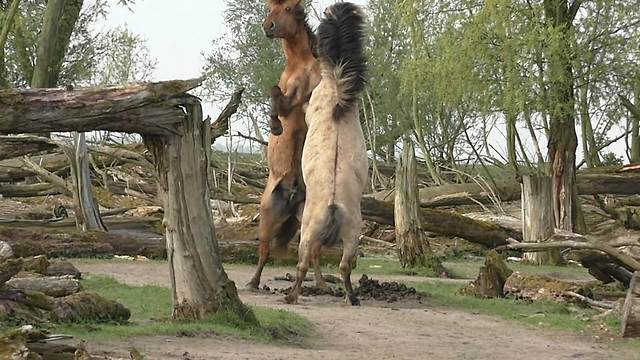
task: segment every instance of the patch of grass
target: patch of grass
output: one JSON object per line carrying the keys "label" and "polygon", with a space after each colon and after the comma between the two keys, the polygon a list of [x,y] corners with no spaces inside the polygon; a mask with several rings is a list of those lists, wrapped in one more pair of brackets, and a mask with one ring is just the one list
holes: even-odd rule
{"label": "patch of grass", "polygon": [[224,312],[215,314],[205,320],[193,322],[174,322],[169,319],[172,307],[171,290],[166,288],[155,286],[131,286],[123,284],[110,277],[89,275],[81,282],[86,290],[95,291],[109,299],[117,301],[129,308],[131,312],[130,324],[78,324],[59,326],[56,331],[72,335],[85,340],[101,340],[109,338],[124,338],[133,336],[169,335],[194,336],[201,334],[216,334],[267,341],[301,342],[309,333],[312,325],[305,319],[294,313],[283,310],[277,310],[260,307],[251,307],[261,325],[256,326],[245,323],[234,314]]}
{"label": "patch of grass", "polygon": [[359,258],[357,262],[357,267],[354,271],[354,273],[364,273],[372,275],[408,275],[412,276],[435,277],[439,276],[430,268],[426,267],[403,268],[398,260],[394,259],[376,258]]}
{"label": "patch of grass", "polygon": [[418,291],[427,293],[431,295],[430,300],[436,305],[456,308],[474,313],[497,316],[509,320],[513,320],[532,325],[561,330],[584,331],[589,322],[585,320],[597,313],[589,309],[577,309],[569,305],[548,301],[540,301],[530,302],[508,298],[504,299],[484,299],[458,294],[460,285],[441,282],[425,282],[421,283],[410,283]]}

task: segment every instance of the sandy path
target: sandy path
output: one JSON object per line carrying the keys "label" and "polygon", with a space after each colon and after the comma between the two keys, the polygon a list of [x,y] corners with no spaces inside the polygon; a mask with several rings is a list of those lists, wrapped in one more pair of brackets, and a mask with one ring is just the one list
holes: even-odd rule
{"label": "sandy path", "polygon": [[[240,294],[244,302],[251,304],[291,310],[304,316],[315,324],[316,336],[306,348],[291,346],[257,343],[217,336],[202,338],[182,338],[162,336],[130,339],[120,344],[97,344],[96,348],[102,350],[134,346],[144,352],[150,359],[181,359],[186,351],[189,359],[402,359],[594,359],[633,359],[632,354],[625,351],[613,350],[588,338],[559,332],[546,332],[492,317],[453,310],[429,307],[414,309],[382,307],[365,303],[359,307],[348,306],[338,299],[326,297],[301,297],[300,305],[292,306],[283,304],[280,296],[253,293],[241,289]],[[78,262],[78,267],[82,272],[112,276],[125,283],[138,285],[149,284],[168,286],[168,270],[162,263],[88,263]],[[244,284],[250,278],[252,269],[245,266],[226,266],[229,276],[239,284]],[[265,269],[264,279],[272,279],[275,274],[282,275],[281,269]],[[289,283],[267,280],[267,286],[280,288],[289,286]],[[376,276],[387,281],[390,277]]]}

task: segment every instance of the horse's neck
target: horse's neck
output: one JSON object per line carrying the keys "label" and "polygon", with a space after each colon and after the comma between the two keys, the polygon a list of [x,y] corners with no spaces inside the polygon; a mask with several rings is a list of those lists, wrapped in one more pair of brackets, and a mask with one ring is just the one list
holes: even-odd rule
{"label": "horse's neck", "polygon": [[302,31],[292,39],[284,39],[283,45],[287,66],[291,66],[294,67],[313,59],[313,55],[310,42],[309,36],[306,31]]}

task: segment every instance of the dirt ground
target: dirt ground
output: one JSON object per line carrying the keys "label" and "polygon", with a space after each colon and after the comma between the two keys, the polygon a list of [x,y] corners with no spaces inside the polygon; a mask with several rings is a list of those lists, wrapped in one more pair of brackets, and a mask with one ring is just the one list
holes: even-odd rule
{"label": "dirt ground", "polygon": [[[637,357],[626,350],[615,350],[588,337],[558,332],[546,332],[492,317],[425,305],[410,307],[395,303],[391,305],[385,303],[365,302],[359,307],[348,306],[342,300],[328,296],[302,297],[299,305],[292,306],[282,303],[282,296],[251,292],[241,288],[240,293],[243,301],[249,304],[292,310],[309,319],[315,325],[315,335],[303,346],[258,343],[218,336],[210,336],[193,338],[164,336],[132,338],[121,342],[93,343],[91,350],[129,358],[126,352],[113,352],[113,349],[126,349],[132,346],[140,350],[150,359],[372,359],[598,359],[633,359]],[[78,262],[77,266],[84,273],[110,275],[122,282],[134,285],[150,284],[168,286],[168,268],[161,263],[96,263]],[[249,280],[252,269],[246,266],[230,265],[227,270],[231,278],[240,286]],[[273,280],[274,275],[282,275],[281,269],[266,268],[263,278],[268,286],[280,289],[291,285],[287,282]],[[401,280],[396,277],[376,276],[382,280]]]}

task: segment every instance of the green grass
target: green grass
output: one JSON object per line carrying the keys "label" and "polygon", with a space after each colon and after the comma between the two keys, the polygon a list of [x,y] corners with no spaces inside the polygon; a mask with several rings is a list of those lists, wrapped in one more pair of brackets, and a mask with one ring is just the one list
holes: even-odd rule
{"label": "green grass", "polygon": [[578,331],[586,330],[589,317],[596,314],[594,310],[578,308],[565,304],[542,300],[530,302],[507,298],[503,299],[483,299],[459,294],[460,285],[440,282],[410,283],[417,291],[428,293],[430,301],[435,305],[450,308],[454,308],[478,314],[491,315],[510,320],[551,329]]}
{"label": "green grass", "polygon": [[260,322],[260,326],[249,325],[231,313],[218,313],[205,320],[193,322],[174,322],[169,320],[172,306],[170,289],[156,286],[131,286],[123,284],[110,277],[89,275],[81,282],[86,290],[95,291],[109,299],[117,301],[129,308],[131,312],[130,324],[92,324],[66,325],[58,327],[56,331],[72,335],[81,339],[90,340],[113,338],[124,338],[133,336],[172,335],[192,336],[210,333],[267,341],[301,342],[311,332],[311,324],[304,318],[291,312],[260,307],[251,307]]}

